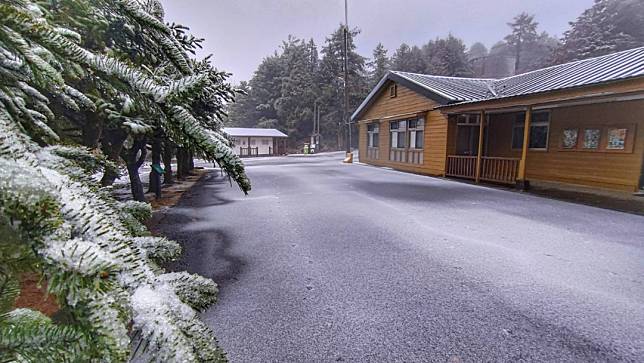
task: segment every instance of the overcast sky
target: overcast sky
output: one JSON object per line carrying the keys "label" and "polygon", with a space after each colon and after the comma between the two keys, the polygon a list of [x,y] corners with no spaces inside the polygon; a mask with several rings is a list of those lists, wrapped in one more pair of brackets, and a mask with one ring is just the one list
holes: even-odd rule
{"label": "overcast sky", "polygon": [[[356,40],[359,53],[368,57],[378,42],[382,42],[391,55],[403,41],[411,45],[420,45],[431,39],[451,33],[463,39],[468,46],[477,41],[483,42],[488,48],[508,33],[507,22],[523,10],[536,15],[540,30],[559,36],[568,28],[568,22],[574,20],[585,9],[592,5],[592,0],[378,0],[349,0],[349,27],[358,27],[363,31]],[[213,54],[216,67],[233,73],[232,82],[249,80],[262,59],[276,50],[289,34],[302,38],[313,38],[320,47],[325,38],[343,21],[344,0],[161,0],[166,10],[166,21],[180,23],[190,27],[193,34],[206,39],[201,55]]]}

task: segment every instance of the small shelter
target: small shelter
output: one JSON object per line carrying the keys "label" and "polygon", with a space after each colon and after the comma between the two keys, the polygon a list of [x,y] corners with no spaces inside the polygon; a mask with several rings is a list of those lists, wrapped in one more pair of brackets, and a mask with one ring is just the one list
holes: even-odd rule
{"label": "small shelter", "polygon": [[287,155],[286,146],[288,136],[277,129],[259,128],[223,128],[223,131],[233,139],[234,145],[233,149],[235,153],[241,157],[271,156],[282,155]]}

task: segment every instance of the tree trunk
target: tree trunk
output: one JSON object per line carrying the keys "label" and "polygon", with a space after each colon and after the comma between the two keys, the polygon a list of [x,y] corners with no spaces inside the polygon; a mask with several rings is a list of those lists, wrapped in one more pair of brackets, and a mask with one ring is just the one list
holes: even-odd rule
{"label": "tree trunk", "polygon": [[163,181],[164,184],[169,185],[174,183],[172,172],[172,168],[173,146],[171,142],[167,138],[163,144],[163,155],[162,153],[164,167],[165,171]]}
{"label": "tree trunk", "polygon": [[516,46],[515,55],[515,68],[513,73],[514,75],[518,74],[521,60],[520,59],[521,52],[522,48],[522,42],[519,38],[519,40]]}
{"label": "tree trunk", "polygon": [[189,168],[188,172],[189,174],[193,171],[195,167],[194,162],[194,154],[192,150],[189,152],[188,159],[189,157],[188,164],[188,168]]}
{"label": "tree trunk", "polygon": [[187,160],[186,155],[187,151],[183,148],[179,147],[178,146],[176,154],[177,162],[177,179],[182,180],[187,176],[187,171],[186,173],[187,168],[186,163]]}
{"label": "tree trunk", "polygon": [[[159,198],[161,197],[161,175],[153,167],[149,175],[149,192],[155,193],[156,197]],[[159,139],[155,137],[152,142],[152,166],[158,165],[160,168],[161,162],[161,143]]]}
{"label": "tree trunk", "polygon": [[84,115],[85,121],[82,126],[82,144],[87,147],[92,149],[96,149],[99,145],[99,141],[103,130],[102,119],[98,117],[98,113],[92,112],[85,112]]}
{"label": "tree trunk", "polygon": [[[103,138],[102,142],[103,148],[103,152],[109,160],[118,164],[121,152],[123,148],[123,144],[127,137],[126,132],[117,128],[116,130],[110,130],[103,133]],[[116,172],[106,170],[101,180],[101,185],[105,187],[113,184],[118,175]]]}
{"label": "tree trunk", "polygon": [[143,163],[147,154],[146,143],[146,138],[142,138],[135,140],[134,144],[131,149],[127,150],[124,156],[129,176],[132,195],[135,200],[145,202],[145,197],[143,187],[139,174],[139,169]]}

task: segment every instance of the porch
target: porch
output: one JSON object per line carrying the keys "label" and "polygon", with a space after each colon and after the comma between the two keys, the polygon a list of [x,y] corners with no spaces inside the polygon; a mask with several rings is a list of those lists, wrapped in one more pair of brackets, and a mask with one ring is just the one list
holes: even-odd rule
{"label": "porch", "polygon": [[[542,146],[546,147],[548,135],[548,112],[535,112],[524,110],[516,110],[500,113],[485,113],[485,112],[449,115],[448,122],[448,152],[445,170],[445,176],[473,180],[477,182],[487,182],[511,185],[527,186],[525,171],[525,160],[527,156],[528,149],[537,149]],[[531,120],[536,116],[538,119],[536,123]],[[524,148],[523,140],[528,140]],[[544,124],[544,128],[539,127]]]}
{"label": "porch", "polygon": [[287,139],[274,137],[269,139],[267,138],[249,137],[246,139],[241,139],[242,146],[238,146],[238,155],[241,157],[249,157],[272,156],[287,155]]}

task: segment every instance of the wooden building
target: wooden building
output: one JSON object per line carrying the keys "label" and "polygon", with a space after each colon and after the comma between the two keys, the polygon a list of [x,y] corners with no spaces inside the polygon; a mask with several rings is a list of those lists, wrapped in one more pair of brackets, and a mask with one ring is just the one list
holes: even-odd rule
{"label": "wooden building", "polygon": [[264,156],[270,156],[283,155],[287,154],[287,135],[276,129],[258,128],[224,128],[223,131],[231,137],[234,143],[233,151],[241,157]]}
{"label": "wooden building", "polygon": [[633,192],[640,190],[644,183],[644,47],[598,57],[555,66],[501,79],[473,79],[390,72],[383,78],[351,117],[359,126],[359,157],[362,162],[422,174],[470,179],[479,182],[514,184],[525,187],[531,182],[555,182]]}

